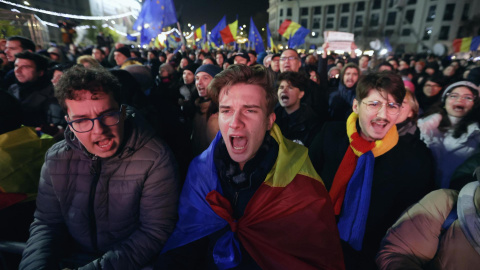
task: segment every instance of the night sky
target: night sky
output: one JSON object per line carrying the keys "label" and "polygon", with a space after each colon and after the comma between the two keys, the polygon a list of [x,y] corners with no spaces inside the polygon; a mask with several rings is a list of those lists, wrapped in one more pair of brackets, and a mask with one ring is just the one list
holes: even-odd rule
{"label": "night sky", "polygon": [[[268,20],[268,15],[267,11],[268,5],[268,0],[173,0],[182,25],[186,27],[188,23],[193,24],[196,28],[206,23],[209,31],[216,26],[222,17],[226,15],[227,24],[233,22],[238,14],[239,22],[239,26],[245,24],[248,28],[251,15],[256,26],[259,30],[263,27],[265,27]],[[185,32],[189,31],[189,29],[181,29]]]}

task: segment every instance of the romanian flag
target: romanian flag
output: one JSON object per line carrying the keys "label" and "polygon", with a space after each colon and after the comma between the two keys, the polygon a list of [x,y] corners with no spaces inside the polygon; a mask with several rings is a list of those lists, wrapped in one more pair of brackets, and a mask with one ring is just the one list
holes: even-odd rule
{"label": "romanian flag", "polygon": [[278,28],[278,33],[284,37],[289,40],[290,47],[294,47],[302,44],[305,42],[305,38],[310,32],[311,31],[303,27],[299,24],[290,20],[285,20],[281,25],[279,29]]}
{"label": "romanian flag", "polygon": [[480,46],[480,36],[476,36],[474,37],[470,37],[459,39],[455,39],[453,42],[453,48],[454,52],[462,52],[477,51],[479,46]]}
{"label": "romanian flag", "polygon": [[205,24],[199,28],[196,29],[194,33],[194,40],[203,39],[205,39],[206,35],[206,24]]}
{"label": "romanian flag", "polygon": [[235,221],[232,215],[232,206],[224,196],[213,159],[214,151],[222,139],[220,131],[207,150],[191,162],[186,180],[180,197],[179,212],[179,220],[173,233],[167,241],[162,252],[182,246],[222,230],[228,225],[229,229],[216,241],[213,251],[214,261],[219,269],[229,269],[241,264],[241,245],[262,269],[344,269],[342,252],[332,205],[328,194],[321,180],[312,165],[306,148],[284,138],[278,126],[274,124],[269,134],[278,144],[278,155],[274,165],[264,181],[250,199],[242,217]]}
{"label": "romanian flag", "polygon": [[267,30],[267,47],[271,49],[272,51],[276,53],[277,51],[277,49],[273,41],[273,40],[269,26],[268,22],[266,26]]}
{"label": "romanian flag", "polygon": [[238,19],[232,23],[227,25],[225,28],[220,31],[220,34],[224,43],[227,44],[236,40],[238,24]]}

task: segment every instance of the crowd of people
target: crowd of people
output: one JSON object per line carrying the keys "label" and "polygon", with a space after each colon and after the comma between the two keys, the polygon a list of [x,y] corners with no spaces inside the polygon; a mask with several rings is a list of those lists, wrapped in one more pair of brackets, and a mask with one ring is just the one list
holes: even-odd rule
{"label": "crowd of people", "polygon": [[355,54],[355,43],[350,54],[338,55],[329,50],[329,43],[323,44],[320,54],[300,53],[291,48],[278,53],[257,53],[253,50],[204,50],[183,46],[178,49],[141,49],[117,42],[111,49],[105,44],[80,48],[76,46],[41,48],[28,38],[13,36],[0,42],[0,219],[0,241],[26,242],[19,269],[438,269],[474,269],[480,260],[480,163],[480,66],[475,62],[419,54],[387,55],[381,58]]}

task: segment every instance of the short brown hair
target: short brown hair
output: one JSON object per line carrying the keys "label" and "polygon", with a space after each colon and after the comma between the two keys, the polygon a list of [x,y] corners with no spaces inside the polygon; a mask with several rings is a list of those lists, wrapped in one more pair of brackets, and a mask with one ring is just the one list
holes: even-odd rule
{"label": "short brown hair", "polygon": [[55,88],[55,95],[61,107],[67,112],[67,109],[65,101],[66,99],[75,100],[77,97],[77,92],[81,90],[87,90],[91,92],[103,92],[107,94],[113,93],[112,94],[115,100],[120,104],[120,91],[121,86],[117,78],[104,68],[90,68],[88,69],[80,65],[76,65],[65,72],[61,77]]}
{"label": "short brown hair", "polygon": [[[343,81],[344,75],[347,69],[351,68],[356,69],[359,76],[361,75],[361,73],[360,69],[357,64],[353,63],[348,63],[342,68],[340,76],[340,80],[343,84]],[[357,82],[358,84],[358,81]]]}
{"label": "short brown hair", "polygon": [[251,66],[239,65],[231,65],[229,68],[216,75],[209,85],[208,88],[209,93],[213,101],[218,105],[219,96],[222,89],[227,88],[227,90],[234,85],[241,83],[252,85],[256,85],[264,89],[266,94],[267,108],[267,113],[268,115],[272,113],[277,102],[277,95],[274,86],[274,77],[272,71],[260,65]]}
{"label": "short brown hair", "polygon": [[367,97],[370,90],[374,89],[380,92],[385,92],[392,95],[397,103],[402,104],[406,91],[404,84],[400,76],[392,72],[375,72],[361,77],[358,83],[356,90],[356,100],[360,101]]}

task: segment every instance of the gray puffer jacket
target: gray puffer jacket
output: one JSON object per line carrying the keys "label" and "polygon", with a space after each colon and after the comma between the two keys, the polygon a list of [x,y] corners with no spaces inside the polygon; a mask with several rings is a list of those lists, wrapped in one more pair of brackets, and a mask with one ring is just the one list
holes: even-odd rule
{"label": "gray puffer jacket", "polygon": [[173,230],[177,219],[177,203],[179,191],[177,175],[174,165],[173,155],[162,141],[154,137],[154,133],[143,120],[131,112],[125,123],[125,145],[118,155],[105,159],[99,158],[88,153],[68,128],[65,133],[66,140],[57,143],[48,150],[42,170],[37,201],[37,209],[34,215],[35,219],[30,228],[30,237],[19,269],[58,269],[58,261],[65,251],[72,248],[65,240],[70,235],[74,240],[76,249],[98,255],[94,260],[79,269],[140,269],[148,264],[161,250],[165,242]]}

